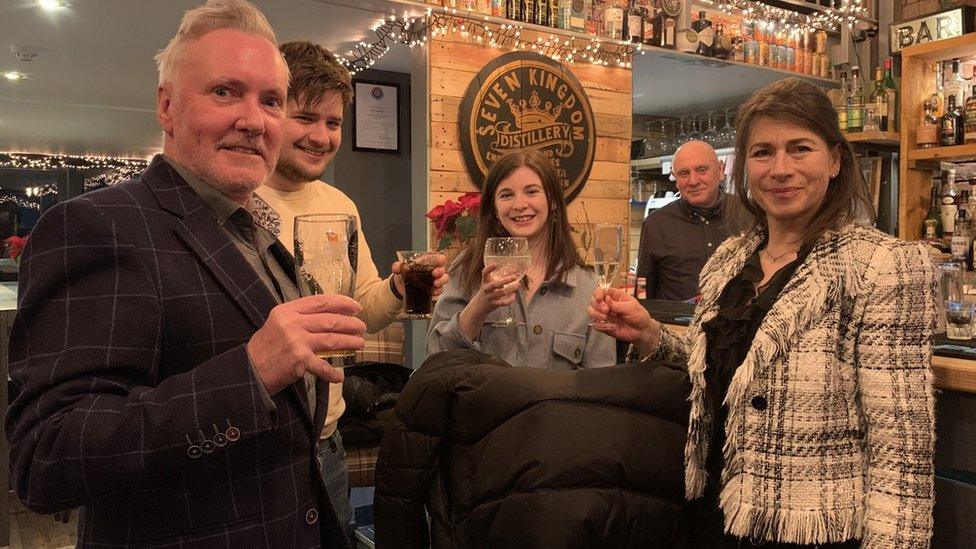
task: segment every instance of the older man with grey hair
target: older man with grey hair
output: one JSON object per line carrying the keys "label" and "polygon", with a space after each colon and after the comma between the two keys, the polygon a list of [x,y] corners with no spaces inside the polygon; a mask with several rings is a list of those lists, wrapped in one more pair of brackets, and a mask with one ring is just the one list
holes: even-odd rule
{"label": "older man with grey hair", "polygon": [[675,153],[672,164],[672,173],[681,198],[648,215],[642,225],[638,259],[637,276],[646,278],[647,298],[679,301],[689,300],[698,294],[698,278],[704,264],[721,242],[736,232],[734,200],[729,200],[720,185],[724,175],[724,166],[711,146],[701,141],[693,140],[683,144]]}
{"label": "older man with grey hair", "polygon": [[165,133],[163,151],[139,178],[60,204],[48,211],[35,228],[23,258],[19,308],[11,336],[10,373],[19,395],[8,410],[7,431],[15,490],[28,509],[46,513],[82,506],[79,546],[347,547],[348,543],[327,496],[314,452],[328,407],[328,382],[342,381],[343,374],[315,355],[320,351],[362,348],[365,326],[357,317],[359,304],[339,295],[298,298],[291,255],[251,217],[252,192],[273,173],[279,154],[289,74],[264,15],[246,0],[212,0],[186,13],[178,33],[158,57],[157,117]]}

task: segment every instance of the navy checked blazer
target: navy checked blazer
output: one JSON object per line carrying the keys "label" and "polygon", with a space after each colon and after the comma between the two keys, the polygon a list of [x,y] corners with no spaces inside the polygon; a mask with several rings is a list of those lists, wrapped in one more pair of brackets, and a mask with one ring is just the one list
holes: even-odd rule
{"label": "navy checked blazer", "polygon": [[19,305],[10,343],[10,374],[20,394],[9,407],[6,422],[12,474],[18,495],[29,509],[45,513],[82,506],[78,544],[87,547],[149,546],[296,547],[343,547],[347,545],[322,483],[314,448],[327,410],[328,387],[319,381],[315,417],[311,417],[303,380],[273,396],[274,411],[261,400],[259,381],[249,364],[244,346],[275,305],[275,299],[221,228],[210,209],[160,156],[139,178],[56,205],[43,216],[32,233],[21,267]]}

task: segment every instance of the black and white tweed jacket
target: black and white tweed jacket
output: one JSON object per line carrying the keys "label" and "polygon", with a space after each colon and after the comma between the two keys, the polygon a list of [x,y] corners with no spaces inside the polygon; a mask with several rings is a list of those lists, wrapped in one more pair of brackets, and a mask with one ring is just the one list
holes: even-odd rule
{"label": "black and white tweed jacket", "polygon": [[[929,257],[922,246],[897,240],[873,229],[851,225],[824,235],[797,270],[762,323],[745,360],[734,375],[725,403],[729,406],[720,504],[725,516],[726,532],[758,540],[812,544],[862,538],[864,548],[928,547],[932,531],[934,419],[930,339],[934,324],[935,279]],[[715,316],[720,293],[762,242],[763,234],[755,232],[726,240],[705,266],[701,275],[701,299],[688,332],[682,337],[665,327],[655,359],[687,360],[692,385],[689,433],[686,449],[686,496],[691,500],[702,495],[706,479],[705,460],[709,450],[711,425],[715,414],[705,399],[706,340],[701,325]]]}

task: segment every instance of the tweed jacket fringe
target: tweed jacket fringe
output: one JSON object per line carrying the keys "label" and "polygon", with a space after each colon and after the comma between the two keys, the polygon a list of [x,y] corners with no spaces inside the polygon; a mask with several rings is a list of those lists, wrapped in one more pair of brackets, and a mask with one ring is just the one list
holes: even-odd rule
{"label": "tweed jacket fringe", "polygon": [[[851,225],[824,234],[801,264],[758,329],[747,356],[734,375],[725,400],[729,408],[720,500],[728,533],[755,540],[810,544],[862,539],[865,548],[928,548],[932,532],[934,419],[930,340],[935,320],[935,279],[928,255],[923,246],[898,240],[873,229]],[[705,466],[715,412],[705,399],[706,337],[700,325],[716,316],[719,295],[765,238],[759,231],[727,239],[706,264],[700,279],[701,299],[688,332],[682,337],[665,327],[654,359],[686,360],[692,385],[689,431],[685,453],[687,499],[701,497],[707,478]],[[766,399],[766,407],[751,405],[757,395]]]}

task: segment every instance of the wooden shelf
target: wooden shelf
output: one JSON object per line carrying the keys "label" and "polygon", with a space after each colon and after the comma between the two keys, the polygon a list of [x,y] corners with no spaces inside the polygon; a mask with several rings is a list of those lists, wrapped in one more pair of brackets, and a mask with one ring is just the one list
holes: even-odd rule
{"label": "wooden shelf", "polygon": [[852,143],[889,146],[898,147],[900,143],[900,134],[892,132],[871,131],[869,132],[861,132],[846,134],[847,140]]}
{"label": "wooden shelf", "polygon": [[923,43],[905,48],[901,53],[903,57],[907,56],[930,61],[942,61],[973,56],[976,51],[976,33],[970,33],[954,38]]}
{"label": "wooden shelf", "polygon": [[908,161],[934,161],[951,162],[976,159],[976,144],[971,144],[967,145],[962,145],[946,147],[938,147],[926,149],[908,149],[906,156]]}

